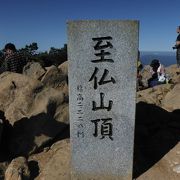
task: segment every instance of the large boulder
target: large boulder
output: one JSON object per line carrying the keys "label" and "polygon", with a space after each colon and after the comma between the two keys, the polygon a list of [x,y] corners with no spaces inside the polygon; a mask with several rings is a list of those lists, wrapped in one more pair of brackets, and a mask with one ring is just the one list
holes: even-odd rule
{"label": "large boulder", "polygon": [[28,164],[26,158],[22,157],[19,157],[17,158],[13,160],[12,160],[5,173],[5,180],[29,180],[30,176],[30,172],[28,166]]}
{"label": "large boulder", "polygon": [[142,101],[150,104],[154,104],[158,106],[161,106],[161,104],[167,93],[170,92],[174,85],[170,84],[162,84],[164,85],[159,85],[152,88],[150,88],[140,91],[137,92],[137,102],[138,102]]}
{"label": "large boulder", "polygon": [[27,116],[34,100],[37,94],[42,91],[43,87],[42,83],[38,81],[28,77],[24,75],[13,73],[7,72],[0,75],[0,110],[4,112],[6,117],[10,122],[13,125],[15,121]]}
{"label": "large boulder", "polygon": [[65,62],[58,66],[58,67],[63,74],[64,74],[66,81],[63,81],[61,86],[62,92],[65,94],[66,98],[69,94],[68,89],[69,91],[68,86],[68,61],[65,61]]}
{"label": "large boulder", "polygon": [[37,177],[31,177],[37,180],[66,180],[70,179],[70,144],[68,139],[60,141],[59,141],[51,146],[50,148],[38,154],[33,155],[30,157],[29,158],[29,164],[33,162],[38,162],[35,164],[38,164],[38,168],[32,168],[32,172],[36,170],[34,169],[39,169],[39,171],[40,173],[35,176]]}
{"label": "large boulder", "polygon": [[5,179],[4,175],[5,176],[6,169],[8,168],[9,162],[0,162],[0,179],[3,180]]}
{"label": "large boulder", "polygon": [[136,180],[179,180],[180,178],[180,143],[179,143],[158,162],[147,171],[138,177]]}
{"label": "large boulder", "polygon": [[168,92],[164,99],[162,103],[164,109],[168,110],[169,111],[180,110],[180,83],[176,85],[175,86],[170,92]]}
{"label": "large boulder", "polygon": [[45,86],[54,88],[64,93],[66,97],[68,95],[68,91],[67,78],[67,74],[63,74],[66,72],[64,71],[53,65],[54,66],[52,66],[48,68],[46,73],[43,77],[41,81]]}
{"label": "large boulder", "polygon": [[9,143],[11,155],[15,156],[20,155],[26,155],[34,152],[40,148],[53,139],[64,130],[69,123],[68,110],[68,105],[65,101],[64,94],[59,91],[52,88],[46,87],[40,82],[27,76],[19,74],[7,72],[0,75],[0,110],[4,112],[5,116],[13,127],[12,137]]}
{"label": "large boulder", "polygon": [[58,67],[62,72],[64,74],[68,76],[68,61],[65,61],[65,62],[59,65]]}
{"label": "large boulder", "polygon": [[46,70],[37,62],[30,62],[26,64],[26,65],[23,69],[23,74],[38,80],[40,80],[46,72]]}
{"label": "large boulder", "polygon": [[136,125],[135,132],[134,155],[134,178],[138,180],[142,180],[146,179],[149,180],[153,180],[160,179],[167,180],[171,179],[176,180],[180,179],[180,175],[178,169],[180,165],[180,155],[179,157],[180,149],[180,145],[179,140],[180,136],[179,134],[180,130],[180,126],[179,115],[173,112],[169,112],[155,105],[141,102],[136,105]]}
{"label": "large boulder", "polygon": [[142,71],[141,70],[141,74],[143,78],[144,79],[149,79],[151,76],[150,70],[151,68],[149,65],[145,65]]}
{"label": "large boulder", "polygon": [[172,65],[168,67],[166,67],[166,72],[169,76],[171,79],[173,83],[180,83],[180,69],[176,66],[178,65]]}

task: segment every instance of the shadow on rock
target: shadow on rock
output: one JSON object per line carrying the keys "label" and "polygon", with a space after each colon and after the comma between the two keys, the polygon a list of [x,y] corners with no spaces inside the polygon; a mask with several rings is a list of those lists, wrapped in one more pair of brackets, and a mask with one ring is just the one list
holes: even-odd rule
{"label": "shadow on rock", "polygon": [[62,122],[58,122],[53,118],[55,111],[52,105],[49,105],[47,109],[47,113],[41,113],[35,116],[33,116],[29,118],[23,118],[14,123],[12,134],[12,137],[9,143],[10,146],[9,146],[11,157],[12,158],[19,156],[26,156],[37,152],[52,141],[57,135],[61,136],[61,132],[63,137],[64,137],[64,131],[68,126],[68,125]]}
{"label": "shadow on rock", "polygon": [[3,123],[2,126],[3,126],[2,131],[0,143],[0,162],[7,161],[9,158],[8,143],[10,140],[10,138],[12,134],[12,126],[6,118],[5,119],[4,112],[2,111],[0,111],[0,119],[1,119]]}
{"label": "shadow on rock", "polygon": [[179,115],[180,110],[176,110],[173,112],[169,112],[157,106],[143,102],[139,102],[136,106],[136,120],[135,135],[134,154],[133,175],[135,179],[142,174],[150,168],[156,163],[176,145],[180,139],[180,113]]}
{"label": "shadow on rock", "polygon": [[28,163],[28,164],[30,172],[30,180],[34,180],[39,174],[39,166],[37,161],[33,161],[33,160]]}

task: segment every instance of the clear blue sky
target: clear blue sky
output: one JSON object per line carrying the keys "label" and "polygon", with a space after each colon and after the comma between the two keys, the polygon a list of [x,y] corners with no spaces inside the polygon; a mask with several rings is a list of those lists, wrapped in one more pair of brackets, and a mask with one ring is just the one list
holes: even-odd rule
{"label": "clear blue sky", "polygon": [[180,0],[0,0],[0,18],[1,16],[0,25],[0,49],[2,49],[7,42],[12,42],[19,48],[33,42],[37,42],[40,50],[47,50],[53,46],[57,48],[63,47],[63,43],[67,43],[66,26],[66,22],[69,20],[103,19],[111,20],[112,19],[131,19],[140,21],[140,38],[139,49],[145,51],[171,51],[177,35],[176,32],[176,28],[180,23]]}

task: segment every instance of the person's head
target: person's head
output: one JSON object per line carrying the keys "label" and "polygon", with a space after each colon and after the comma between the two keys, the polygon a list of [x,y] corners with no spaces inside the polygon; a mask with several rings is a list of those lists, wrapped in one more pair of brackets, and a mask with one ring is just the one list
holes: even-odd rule
{"label": "person's head", "polygon": [[17,51],[15,45],[11,43],[9,43],[5,45],[4,50],[7,55],[9,55]]}
{"label": "person's head", "polygon": [[178,26],[176,30],[177,33],[180,33],[180,26]]}
{"label": "person's head", "polygon": [[155,59],[154,58],[151,62],[150,66],[154,69],[152,70],[157,70],[160,65],[160,64],[159,60]]}

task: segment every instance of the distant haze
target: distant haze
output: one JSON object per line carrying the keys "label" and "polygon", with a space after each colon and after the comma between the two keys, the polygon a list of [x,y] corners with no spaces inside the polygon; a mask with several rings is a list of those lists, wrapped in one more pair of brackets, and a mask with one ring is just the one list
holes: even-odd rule
{"label": "distant haze", "polygon": [[174,64],[176,64],[176,51],[170,52],[166,51],[168,52],[165,51],[163,52],[147,51],[142,51],[140,56],[141,62],[145,65],[150,64],[150,63],[153,59],[157,59],[161,61],[160,62],[165,66],[168,66]]}

